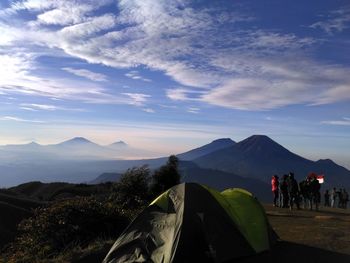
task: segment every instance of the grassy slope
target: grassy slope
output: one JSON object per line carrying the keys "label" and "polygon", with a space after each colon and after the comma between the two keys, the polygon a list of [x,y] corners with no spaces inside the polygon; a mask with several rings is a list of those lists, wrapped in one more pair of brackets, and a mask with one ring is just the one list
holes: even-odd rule
{"label": "grassy slope", "polygon": [[17,225],[22,219],[31,216],[31,212],[29,210],[10,204],[6,202],[0,201],[0,209],[1,213],[0,218],[0,249],[14,238],[16,233]]}

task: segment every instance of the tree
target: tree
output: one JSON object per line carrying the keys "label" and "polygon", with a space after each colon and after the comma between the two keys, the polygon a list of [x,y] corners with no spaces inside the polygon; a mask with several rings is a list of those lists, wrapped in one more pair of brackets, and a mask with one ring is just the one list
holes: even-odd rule
{"label": "tree", "polygon": [[180,175],[178,171],[178,168],[179,160],[175,155],[171,155],[168,159],[167,163],[159,168],[159,169],[155,171],[152,177],[152,183],[150,189],[153,196],[156,196],[171,188],[171,187],[180,183]]}
{"label": "tree", "polygon": [[134,167],[127,170],[121,177],[119,181],[115,185],[114,189],[114,193],[112,196],[122,207],[129,208],[138,208],[144,205],[148,202],[149,198],[149,188],[150,170],[147,165],[139,167]]}

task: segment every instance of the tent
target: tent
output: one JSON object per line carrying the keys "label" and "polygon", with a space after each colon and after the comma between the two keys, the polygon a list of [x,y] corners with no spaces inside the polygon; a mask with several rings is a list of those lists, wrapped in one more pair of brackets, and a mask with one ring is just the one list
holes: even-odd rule
{"label": "tent", "polygon": [[238,258],[250,256],[270,249],[277,237],[270,226],[263,208],[252,194],[242,189],[234,188],[219,192],[206,186],[194,183],[183,183],[173,187],[159,196],[142,212],[138,215],[118,238],[102,263],[137,262],[228,262]]}

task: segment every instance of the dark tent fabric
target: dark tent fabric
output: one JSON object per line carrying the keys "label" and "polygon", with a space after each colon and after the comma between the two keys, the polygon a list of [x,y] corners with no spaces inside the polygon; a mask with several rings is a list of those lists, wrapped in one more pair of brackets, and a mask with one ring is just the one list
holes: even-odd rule
{"label": "dark tent fabric", "polygon": [[276,237],[269,224],[264,210],[258,201],[248,192],[242,189],[230,189],[220,192],[205,186],[194,183],[185,183],[174,186],[154,200],[145,210],[138,215],[119,237],[102,263],[157,262],[229,262],[235,259],[252,255],[269,249],[274,242]]}

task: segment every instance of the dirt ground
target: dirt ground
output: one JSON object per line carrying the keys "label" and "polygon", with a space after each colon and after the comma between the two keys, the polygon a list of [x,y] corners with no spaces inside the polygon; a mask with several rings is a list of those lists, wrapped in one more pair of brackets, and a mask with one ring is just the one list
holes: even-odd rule
{"label": "dirt ground", "polygon": [[266,262],[277,262],[281,263],[290,262],[299,263],[303,262],[314,263],[332,262],[337,263],[350,263],[350,209],[326,208],[322,208],[318,211],[312,211],[304,209],[291,211],[285,208],[277,208],[270,205],[264,205],[270,223],[280,239],[271,251],[263,253],[252,258],[242,260],[241,262],[257,262],[263,260]]}

